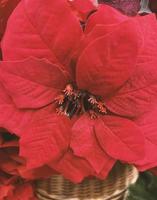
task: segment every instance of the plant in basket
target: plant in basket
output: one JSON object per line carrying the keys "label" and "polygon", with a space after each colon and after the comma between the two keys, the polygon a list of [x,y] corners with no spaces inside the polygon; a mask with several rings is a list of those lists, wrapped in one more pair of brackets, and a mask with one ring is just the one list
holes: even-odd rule
{"label": "plant in basket", "polygon": [[[19,167],[15,168],[18,174],[7,173],[7,177],[21,177],[23,183],[32,186],[31,180],[42,178],[46,178],[54,174],[60,174],[67,179],[75,183],[79,183],[87,177],[94,177],[104,180],[118,161],[135,166],[140,172],[156,167],[157,163],[157,126],[156,122],[157,106],[157,22],[155,14],[140,16],[136,14],[138,9],[133,9],[135,17],[125,16],[122,8],[122,13],[116,9],[118,4],[114,8],[104,3],[96,5],[91,0],[59,0],[55,1],[47,0],[22,0],[15,3],[6,18],[5,15],[6,1],[0,4],[4,12],[2,16],[4,27],[1,32],[1,46],[0,77],[0,127],[8,131],[2,134],[18,138],[16,157],[20,158],[20,163],[27,172],[27,177],[19,172]],[[10,159],[13,150],[3,154],[0,169],[3,164],[3,159],[8,154]],[[136,8],[139,8],[139,1],[136,1]],[[125,14],[132,15],[129,11]],[[13,181],[12,187],[15,185]]]}

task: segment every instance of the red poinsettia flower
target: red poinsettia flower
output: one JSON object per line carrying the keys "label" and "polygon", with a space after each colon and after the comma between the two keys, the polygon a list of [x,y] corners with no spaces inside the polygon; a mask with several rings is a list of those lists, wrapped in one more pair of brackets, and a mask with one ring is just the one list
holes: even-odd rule
{"label": "red poinsettia flower", "polygon": [[46,164],[69,179],[75,182],[81,181],[84,177],[92,175],[104,179],[114,164],[118,160],[129,163],[134,163],[142,170],[156,166],[157,155],[150,156],[152,148],[156,148],[155,141],[150,142],[151,129],[144,128],[145,120],[151,125],[150,118],[143,117],[156,107],[157,93],[156,71],[157,53],[157,25],[155,15],[131,18],[121,14],[116,10],[108,6],[100,5],[96,11],[92,8],[89,16],[84,18],[84,27],[80,26],[80,7],[62,0],[54,1],[49,0],[46,5],[43,0],[21,1],[9,20],[2,47],[4,60],[0,64],[1,92],[0,109],[3,114],[0,118],[0,125],[10,131],[20,136],[20,155],[27,159],[27,165],[29,169],[40,167]]}
{"label": "red poinsettia flower", "polygon": [[104,3],[110,5],[115,8],[122,12],[124,14],[131,16],[137,15],[138,12],[140,8],[140,0],[98,0],[99,3]]}

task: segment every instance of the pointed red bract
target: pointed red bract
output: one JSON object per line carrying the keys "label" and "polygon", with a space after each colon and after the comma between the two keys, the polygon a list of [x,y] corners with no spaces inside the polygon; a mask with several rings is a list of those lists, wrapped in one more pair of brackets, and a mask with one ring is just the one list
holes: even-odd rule
{"label": "pointed red bract", "polygon": [[135,162],[139,170],[143,171],[153,167],[157,166],[157,129],[156,117],[157,115],[157,108],[156,108],[151,111],[145,113],[142,117],[135,121],[136,123],[139,127],[143,133],[145,138],[146,154],[144,158],[142,160],[142,157],[139,161]]}
{"label": "pointed red bract", "polygon": [[123,15],[118,11],[109,6],[105,5],[100,5],[97,11],[98,12],[96,12],[90,17],[86,26],[85,33],[89,33],[96,25],[101,24],[109,25],[114,24],[118,24],[128,19],[128,17],[124,15]]}
{"label": "pointed red bract", "polygon": [[65,87],[69,79],[68,74],[57,66],[52,64],[47,61],[33,58],[29,58],[23,61],[8,62],[4,62],[0,63],[0,76],[4,86],[13,100],[17,107],[22,108],[39,108],[45,106],[50,103],[52,103],[57,96]]}
{"label": "pointed red bract", "polygon": [[103,150],[109,154],[113,158],[127,162],[130,162],[135,160],[139,160],[139,159],[144,157],[145,155],[145,147],[144,138],[138,127],[133,122],[123,118],[111,116],[105,116],[95,124],[95,130],[98,141],[100,144]]}
{"label": "pointed red bract", "polygon": [[[84,49],[91,43],[96,39],[101,38],[99,37],[105,36],[111,33],[117,29],[119,28],[119,24],[107,25],[106,25],[99,24],[95,26],[92,30],[92,31],[87,34],[85,34],[85,35],[81,42],[81,45],[78,51],[78,54],[81,54]],[[125,22],[121,22],[124,23],[128,23],[128,21],[123,21]]]}
{"label": "pointed red bract", "polygon": [[143,37],[143,44],[138,55],[136,65],[136,69],[132,75],[126,83],[122,86],[120,90],[115,93],[111,98],[106,101],[107,107],[113,112],[119,115],[130,117],[138,117],[146,112],[150,112],[156,104],[157,100],[157,71],[156,67],[157,59],[157,26],[156,19],[155,15],[151,14],[144,17],[137,17],[137,21],[141,30],[141,34]]}
{"label": "pointed red bract", "polygon": [[58,162],[54,163],[49,163],[50,168],[51,167],[60,173],[66,178],[72,181],[73,182],[77,183],[81,182],[84,178],[89,176],[94,175],[95,172],[94,171],[88,162],[84,159],[76,156],[70,151],[69,151],[65,153],[65,154]]}
{"label": "pointed red bract", "polygon": [[79,44],[79,41],[82,35],[81,27],[77,18],[73,13],[67,1],[61,0],[53,1],[49,0],[46,4],[43,0],[36,1],[36,0],[29,1],[23,0],[25,1],[20,2],[16,10],[10,18],[8,24],[2,46],[4,60],[14,60],[26,58],[30,56],[34,56],[40,58],[46,58],[55,63],[65,64],[67,69],[71,70],[67,64],[68,64],[72,55],[76,49]]}
{"label": "pointed red bract", "polygon": [[113,158],[110,158],[110,159],[106,164],[102,170],[99,174],[96,174],[96,177],[102,180],[103,180],[108,177],[109,173],[113,170],[112,169],[116,163],[116,160],[113,160]]}
{"label": "pointed red bract", "polygon": [[[72,131],[71,146],[73,150],[75,155],[82,157],[87,160],[98,174],[100,173],[105,166],[109,163],[114,163],[114,158],[113,160],[104,152],[103,151],[101,147],[97,141],[96,135],[95,134],[94,127],[97,122],[97,120],[93,120],[95,121],[89,119],[89,116],[84,116],[79,119],[79,120],[75,122],[74,126],[72,127]],[[107,169],[109,168],[106,167],[106,171],[110,171],[111,168]]]}
{"label": "pointed red bract", "polygon": [[76,77],[77,83],[79,88],[87,90],[96,95],[99,95],[105,97],[115,92],[132,74],[135,71],[137,55],[138,53],[140,41],[139,34],[139,30],[137,24],[132,21],[128,21],[128,23],[122,23],[118,28],[108,35],[99,38],[90,43],[81,55],[78,61],[76,72]]}
{"label": "pointed red bract", "polygon": [[65,117],[59,116],[58,117],[56,113],[51,112],[51,108],[49,107],[50,112],[39,112],[34,118],[32,122],[28,126],[24,133],[21,137],[20,144],[21,148],[20,149],[20,154],[21,156],[26,158],[27,160],[27,166],[29,169],[42,166],[47,163],[51,161],[55,161],[58,159],[60,159],[67,150],[70,142],[71,133],[70,126],[70,120]]}

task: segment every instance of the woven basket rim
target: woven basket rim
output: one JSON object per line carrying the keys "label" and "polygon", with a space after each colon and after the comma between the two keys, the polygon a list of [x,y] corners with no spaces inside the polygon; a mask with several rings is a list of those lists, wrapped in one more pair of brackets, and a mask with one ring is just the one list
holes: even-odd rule
{"label": "woven basket rim", "polygon": [[[138,172],[136,168],[132,166],[128,165],[119,165],[111,172],[107,179],[103,180],[98,180],[100,179],[94,178],[86,179],[80,183],[76,184],[73,183],[69,181],[60,175],[55,175],[50,178],[46,180],[39,181],[37,184],[36,192],[39,199],[44,200],[48,199],[47,200],[51,199],[56,200],[89,200],[103,200],[118,199],[121,195],[125,195],[126,192],[130,184],[134,184],[136,181],[138,177]],[[117,177],[116,181],[115,177]]]}

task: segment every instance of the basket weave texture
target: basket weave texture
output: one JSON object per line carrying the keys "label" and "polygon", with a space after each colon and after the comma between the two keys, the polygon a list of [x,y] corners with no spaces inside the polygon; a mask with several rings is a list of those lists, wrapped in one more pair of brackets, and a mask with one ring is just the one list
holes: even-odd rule
{"label": "basket weave texture", "polygon": [[46,180],[41,180],[36,183],[36,194],[38,198],[38,199],[43,200],[121,200],[125,199],[127,192],[127,190],[130,185],[135,183],[138,177],[138,171],[133,166],[127,165],[123,165],[119,163],[113,168],[107,179],[103,180],[101,180],[94,178],[86,179],[81,183],[77,184],[73,184],[73,183],[65,179],[61,176],[59,175],[55,175],[52,177]]}

